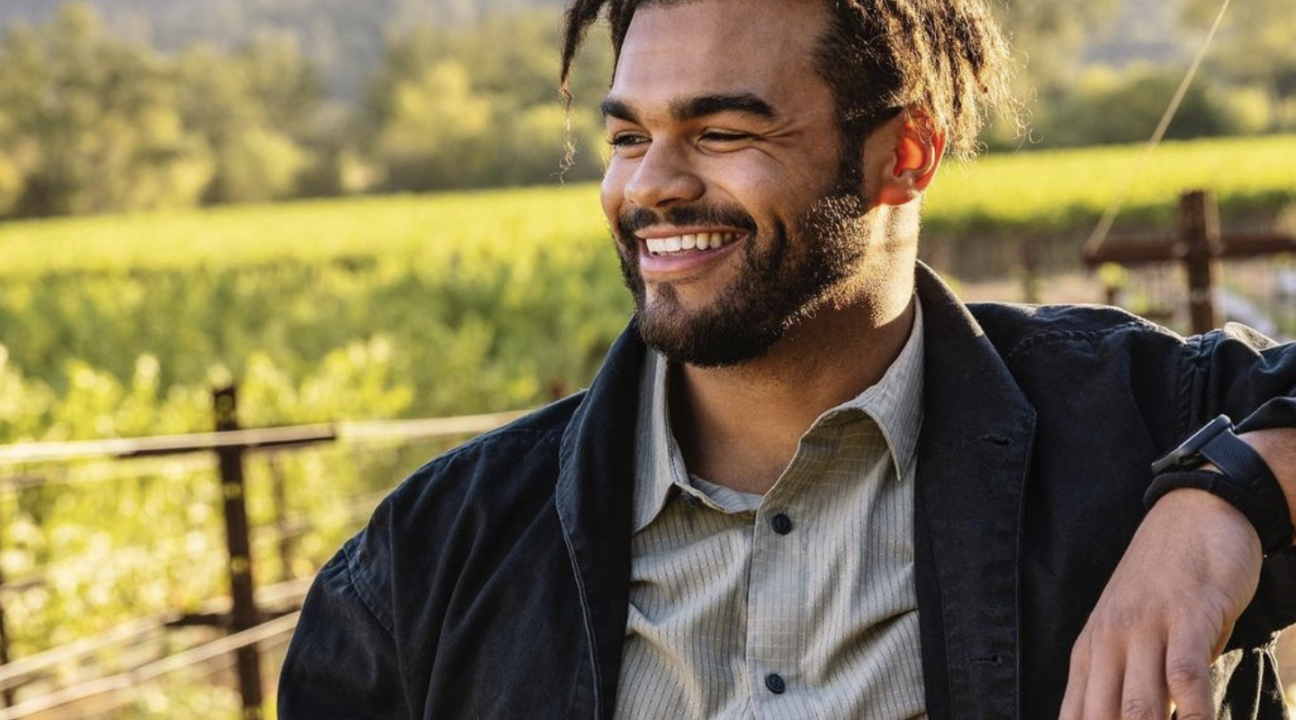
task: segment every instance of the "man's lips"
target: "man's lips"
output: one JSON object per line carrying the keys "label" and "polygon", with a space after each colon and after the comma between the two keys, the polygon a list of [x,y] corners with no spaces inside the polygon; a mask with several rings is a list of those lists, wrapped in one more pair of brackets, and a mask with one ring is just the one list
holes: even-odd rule
{"label": "man's lips", "polygon": [[663,234],[650,235],[642,234],[638,237],[644,242],[649,253],[656,255],[665,255],[686,251],[697,250],[720,249],[726,244],[735,241],[742,233],[734,231],[700,231],[696,232],[678,232],[667,235]]}
{"label": "man's lips", "polygon": [[640,272],[646,277],[653,276],[662,277],[688,274],[705,267],[734,251],[749,235],[746,231],[727,228],[723,229],[677,229],[668,230],[656,229],[637,233]]}

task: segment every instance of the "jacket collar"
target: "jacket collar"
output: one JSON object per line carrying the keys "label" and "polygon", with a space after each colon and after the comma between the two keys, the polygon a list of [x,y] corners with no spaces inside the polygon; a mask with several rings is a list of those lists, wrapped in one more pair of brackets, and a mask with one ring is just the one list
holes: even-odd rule
{"label": "jacket collar", "polygon": [[1007,718],[1019,716],[1019,558],[1024,490],[1034,436],[1036,413],[975,318],[933,271],[920,263],[917,275],[917,289],[926,309],[925,418],[918,445],[915,521],[916,572],[927,698],[931,718],[951,717],[956,707],[960,718]]}
{"label": "jacket collar", "polygon": [[631,505],[638,383],[646,349],[640,339],[634,320],[612,346],[596,378],[570,419],[559,448],[559,474],[555,491],[555,503],[576,576],[593,670],[592,695],[596,718],[612,718],[629,603]]}
{"label": "jacket collar", "polygon": [[[1034,435],[1035,413],[975,318],[933,271],[919,263],[916,286],[924,308],[924,419],[916,450],[915,517],[916,571],[928,713],[937,720],[952,716],[951,707],[959,708],[959,717],[1018,717],[1019,689],[1018,565],[1023,491]],[[634,448],[639,379],[645,351],[633,320],[611,349],[599,373],[571,419],[561,443],[555,501],[579,587],[592,660],[596,717],[612,718],[628,609]]]}

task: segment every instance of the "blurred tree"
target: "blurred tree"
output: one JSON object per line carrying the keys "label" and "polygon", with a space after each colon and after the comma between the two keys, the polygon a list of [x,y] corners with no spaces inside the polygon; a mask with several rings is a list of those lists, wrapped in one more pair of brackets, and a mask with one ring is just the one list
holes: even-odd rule
{"label": "blurred tree", "polygon": [[267,201],[291,196],[297,193],[299,175],[312,163],[311,153],[305,146],[314,131],[313,122],[323,103],[323,88],[315,70],[288,42],[263,38],[230,55],[205,47],[194,48],[179,59],[180,107],[186,125],[202,135],[215,160],[215,173],[203,197],[209,203]]}
{"label": "blurred tree", "polygon": [[[1235,3],[1226,16],[1210,56],[1210,65],[1220,75],[1232,82],[1261,89],[1268,94],[1275,110],[1272,130],[1296,128],[1296,0],[1263,0],[1263,2]],[[1181,16],[1181,26],[1185,35],[1195,42],[1203,35],[1219,8],[1218,0],[1184,0]]]}
{"label": "blurred tree", "polygon": [[[11,213],[23,189],[23,179],[21,170],[11,158],[4,154],[0,154],[0,218]],[[0,124],[3,124],[3,117],[0,117]],[[4,128],[0,127],[1,134]]]}
{"label": "blurred tree", "polygon": [[[1048,114],[1035,124],[1034,132],[1041,145],[1051,147],[1142,142],[1151,135],[1181,80],[1181,69],[1145,65],[1132,67],[1119,73],[1105,68],[1092,69],[1080,78],[1070,94],[1059,99]],[[1237,113],[1226,102],[1220,89],[1205,84],[1193,87],[1186,96],[1167,132],[1168,139],[1179,139],[1236,134],[1249,129],[1245,115]]]}
{"label": "blurred tree", "polygon": [[1087,37],[1115,19],[1121,0],[1096,0],[1079,4],[1068,0],[1007,0],[1002,3],[992,3],[1026,71],[1021,81],[1036,89],[1043,98],[1063,90],[1067,84],[1078,77],[1083,69],[1081,54]]}
{"label": "blurred tree", "polygon": [[337,153],[342,123],[320,123],[324,90],[318,73],[289,42],[267,36],[232,53],[199,47],[176,57],[161,56],[145,46],[125,44],[109,37],[95,10],[87,3],[69,3],[46,26],[13,28],[0,38],[0,215],[37,216],[125,211],[210,202],[261,201],[297,195],[303,175]]}
{"label": "blurred tree", "polygon": [[34,216],[145,208],[192,203],[207,180],[209,160],[198,141],[187,131],[174,110],[173,84],[163,61],[145,49],[122,45],[106,37],[95,12],[86,4],[66,4],[52,23],[39,29],[17,29],[8,33],[0,46],[0,109],[7,121],[0,126],[0,152],[9,157],[24,187],[12,204],[15,214]]}
{"label": "blurred tree", "polygon": [[[385,60],[368,90],[365,116],[373,155],[388,171],[386,189],[413,190],[554,182],[562,171],[567,120],[557,87],[559,26],[553,11],[517,11],[488,17],[478,24],[452,30],[422,27],[391,40]],[[572,180],[594,179],[601,173],[602,124],[596,109],[611,77],[610,49],[602,38],[591,38],[573,75],[572,132],[578,147],[576,162],[563,177]],[[463,105],[456,109],[447,99],[452,95]]]}
{"label": "blurred tree", "polygon": [[234,55],[234,61],[243,77],[249,97],[255,106],[261,109],[265,121],[271,126],[296,138],[304,137],[310,134],[316,114],[325,94],[324,83],[316,67],[303,57],[294,42],[268,37],[251,42]]}
{"label": "blurred tree", "polygon": [[[1050,117],[1051,109],[1066,98],[1084,70],[1083,53],[1086,39],[1114,20],[1120,8],[1121,0],[1096,0],[1092,2],[1074,3],[1067,0],[1006,0],[990,4],[1009,38],[1018,65],[1015,76],[1016,95],[1020,100],[1025,121],[1031,128]],[[986,140],[993,147],[1023,147],[1022,129],[1016,117],[992,124]]]}
{"label": "blurred tree", "polygon": [[492,126],[492,105],[489,99],[475,92],[467,70],[455,60],[441,60],[410,77],[403,78],[391,86],[389,96],[384,99],[386,116],[376,139],[376,154],[388,172],[387,185],[391,190],[427,190],[490,185],[495,130]]}

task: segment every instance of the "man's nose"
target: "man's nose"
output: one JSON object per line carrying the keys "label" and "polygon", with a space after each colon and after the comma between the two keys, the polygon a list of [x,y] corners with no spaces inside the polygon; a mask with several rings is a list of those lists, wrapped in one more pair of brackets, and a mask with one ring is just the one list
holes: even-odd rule
{"label": "man's nose", "polygon": [[641,207],[652,208],[692,202],[700,198],[704,191],[704,183],[691,166],[685,150],[663,143],[654,143],[645,154],[624,188],[625,197],[631,203]]}

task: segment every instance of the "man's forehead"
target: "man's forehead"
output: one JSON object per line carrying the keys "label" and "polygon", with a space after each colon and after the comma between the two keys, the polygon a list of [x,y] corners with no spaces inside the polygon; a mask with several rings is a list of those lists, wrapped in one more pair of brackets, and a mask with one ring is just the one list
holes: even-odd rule
{"label": "man's forehead", "polygon": [[810,0],[658,0],[635,11],[618,58],[611,95],[631,104],[641,97],[665,103],[683,96],[744,93],[761,96],[778,95],[778,87],[803,82],[806,74],[814,72],[815,51],[828,16],[821,3]]}
{"label": "man's forehead", "polygon": [[640,4],[634,12],[623,41],[622,54],[631,43],[690,44],[701,42],[733,43],[745,40],[761,42],[758,49],[763,52],[791,50],[811,50],[826,25],[828,13],[824,3],[817,0],[649,0]]}

